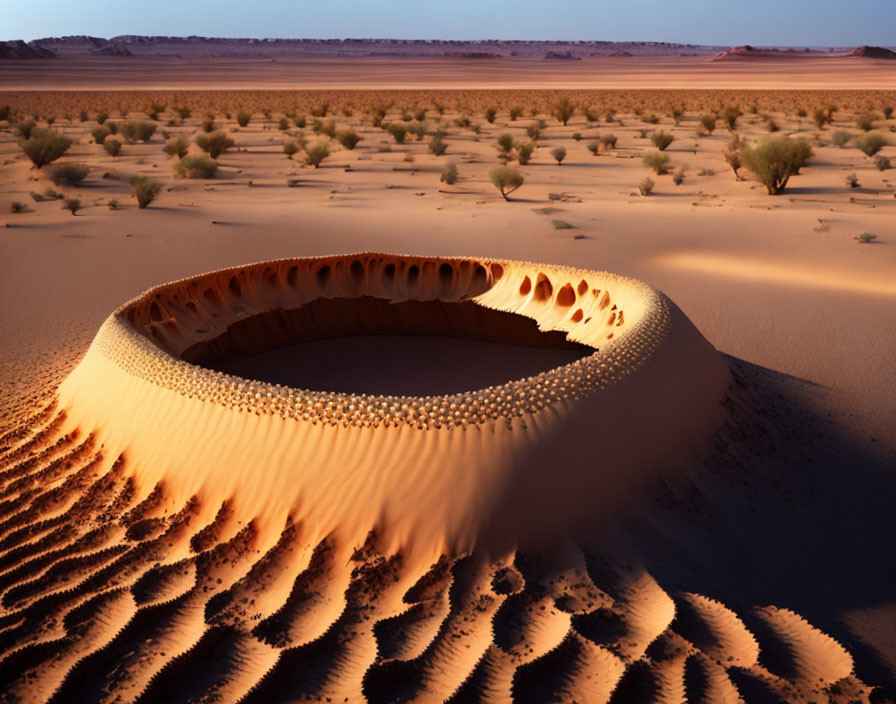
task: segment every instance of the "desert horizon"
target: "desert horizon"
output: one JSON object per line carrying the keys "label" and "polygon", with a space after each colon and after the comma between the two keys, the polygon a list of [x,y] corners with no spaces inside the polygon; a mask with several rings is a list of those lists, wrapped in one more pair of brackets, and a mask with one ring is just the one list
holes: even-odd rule
{"label": "desert horizon", "polygon": [[[477,33],[539,32],[525,11],[509,20],[463,0],[457,8],[421,10],[420,17],[315,10],[304,18],[309,39],[229,38],[292,16],[290,8],[227,9],[200,31],[170,31],[166,18],[146,20],[144,36],[91,7],[83,18],[15,9],[0,50],[0,639],[0,702],[444,702],[742,704],[888,704],[896,700],[896,425],[896,44],[865,20],[893,12],[880,0],[859,0],[842,23],[816,12],[788,37],[731,7],[698,16],[722,40],[704,44],[692,23],[703,0],[684,3],[667,25],[669,41],[578,41],[451,38],[453,20],[477,21]],[[359,35],[359,16],[417,35],[422,17],[445,24],[431,40],[323,39]],[[613,7],[613,36],[626,37],[642,19],[656,38],[656,18]]]}

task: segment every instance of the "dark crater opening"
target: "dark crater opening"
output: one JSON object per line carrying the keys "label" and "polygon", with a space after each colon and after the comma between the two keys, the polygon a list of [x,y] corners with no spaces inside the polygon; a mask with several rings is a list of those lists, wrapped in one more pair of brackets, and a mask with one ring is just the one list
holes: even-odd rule
{"label": "dark crater opening", "polygon": [[568,340],[564,332],[542,332],[531,318],[485,308],[473,302],[415,301],[392,302],[377,297],[317,299],[297,309],[268,311],[232,324],[223,334],[188,348],[181,356],[185,361],[242,377],[309,390],[388,395],[442,395],[479,389],[534,375],[567,364],[595,352],[593,348]]}

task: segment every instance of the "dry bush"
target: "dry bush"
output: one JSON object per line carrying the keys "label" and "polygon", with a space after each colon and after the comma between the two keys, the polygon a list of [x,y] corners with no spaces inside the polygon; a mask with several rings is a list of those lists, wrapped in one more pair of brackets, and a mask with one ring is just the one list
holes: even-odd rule
{"label": "dry bush", "polygon": [[852,136],[849,132],[842,130],[836,130],[832,135],[832,142],[837,146],[843,149],[852,137]]}
{"label": "dry bush", "polygon": [[859,136],[856,140],[856,147],[868,157],[872,157],[878,153],[882,148],[888,144],[888,140],[881,135],[874,133],[868,133]]}
{"label": "dry bush", "polygon": [[77,211],[81,209],[81,203],[79,199],[75,198],[68,198],[63,201],[62,205],[62,209],[67,210],[74,216]]}
{"label": "dry bush", "polygon": [[891,161],[889,157],[882,155],[878,154],[875,158],[875,166],[879,171],[883,171],[891,169],[892,167]]}
{"label": "dry bush", "polygon": [[174,164],[174,168],[175,174],[179,177],[191,179],[210,179],[215,176],[218,166],[217,162],[211,157],[203,155],[186,155]]}
{"label": "dry bush", "polygon": [[213,115],[208,115],[204,117],[201,123],[201,130],[206,133],[210,133],[215,131],[216,127]]}
{"label": "dry bush", "polygon": [[202,150],[208,153],[212,159],[216,159],[226,150],[234,146],[234,141],[222,132],[216,132],[209,134],[201,134],[196,137],[196,144]]}
{"label": "dry bush", "polygon": [[738,182],[743,179],[738,172],[743,165],[741,153],[741,148],[744,143],[737,135],[733,135],[725,149],[722,150],[722,154],[726,162],[731,168]]}
{"label": "dry bush", "polygon": [[700,119],[700,123],[702,127],[708,134],[712,134],[715,129],[717,118],[716,114],[703,114]]}
{"label": "dry bush", "polygon": [[156,197],[162,188],[162,183],[142,175],[136,175],[131,177],[130,182],[132,193],[137,200],[139,210],[140,209],[146,208]]}
{"label": "dry bush", "polygon": [[107,137],[112,133],[106,126],[99,125],[91,130],[91,135],[97,145],[102,145]]}
{"label": "dry bush", "polygon": [[505,201],[509,201],[509,194],[513,192],[523,185],[524,179],[518,170],[509,166],[499,166],[490,170],[489,175],[490,180],[496,189],[498,189]]}
{"label": "dry bush", "polygon": [[616,148],[617,138],[616,136],[612,134],[601,136],[600,141],[603,146],[605,150],[614,149]]}
{"label": "dry bush", "polygon": [[660,119],[656,114],[651,114],[643,118],[643,122],[655,125],[659,123]]}
{"label": "dry bush", "polygon": [[247,127],[251,119],[251,115],[249,112],[240,110],[237,114],[236,118],[237,124],[241,127]]}
{"label": "dry bush", "polygon": [[496,140],[497,146],[502,156],[509,157],[509,156],[515,145],[513,137],[511,134],[506,133],[499,136]]}
{"label": "dry bush", "polygon": [[531,123],[527,126],[526,131],[527,135],[531,140],[536,141],[539,139],[542,127],[540,123],[536,121]]}
{"label": "dry bush", "polygon": [[353,129],[338,130],[335,135],[336,140],[345,148],[349,150],[353,150],[363,138]]}
{"label": "dry bush", "polygon": [[428,145],[430,152],[436,156],[440,156],[446,153],[447,148],[447,144],[445,143],[441,134],[434,134],[432,137]]}
{"label": "dry bush", "polygon": [[739,108],[735,106],[729,106],[724,108],[721,114],[721,118],[731,132],[737,128],[737,120],[742,114]]}
{"label": "dry bush", "polygon": [[330,152],[329,144],[323,141],[319,141],[305,147],[306,157],[307,163],[318,169],[323,160],[329,156]]}
{"label": "dry bush", "polygon": [[766,187],[770,195],[780,194],[784,189],[791,176],[798,174],[801,168],[812,155],[811,147],[805,139],[791,139],[785,136],[777,138],[765,138],[755,147],[744,145],[741,149],[741,154],[744,165],[753,172]]}
{"label": "dry bush", "polygon": [[555,104],[552,112],[553,116],[565,126],[574,114],[575,110],[575,107],[572,101],[568,97],[563,97]]}
{"label": "dry bush", "polygon": [[298,142],[294,140],[287,140],[283,145],[283,151],[286,156],[291,159],[293,155],[299,152],[301,148]]}
{"label": "dry bush", "polygon": [[668,166],[671,158],[666,154],[659,152],[651,152],[644,156],[643,161],[644,165],[654,170],[656,174],[661,175],[668,173]]}
{"label": "dry bush", "polygon": [[316,134],[321,135],[321,134],[334,139],[336,132],[336,124],[334,120],[327,120],[315,119],[312,124],[312,131]]}
{"label": "dry bush", "polygon": [[450,185],[455,184],[459,175],[456,163],[452,161],[446,165],[441,174],[440,181]]}
{"label": "dry bush", "polygon": [[18,137],[23,140],[30,139],[33,133],[37,128],[37,124],[35,120],[31,119],[26,119],[18,122],[15,128],[15,132]]}
{"label": "dry bush", "polygon": [[115,157],[119,154],[122,146],[122,142],[117,139],[106,139],[103,143],[103,148],[110,156]]}
{"label": "dry bush", "polygon": [[638,185],[638,189],[642,196],[647,196],[651,194],[655,186],[655,182],[649,177],[645,177]]}
{"label": "dry bush", "polygon": [[407,130],[406,126],[400,123],[388,123],[382,127],[386,131],[392,136],[395,142],[399,144],[404,143],[407,134]]}
{"label": "dry bush", "polygon": [[680,186],[684,182],[685,176],[685,169],[681,168],[676,169],[672,177],[673,182],[676,186]]}
{"label": "dry bush", "polygon": [[116,124],[117,132],[130,144],[137,142],[146,142],[154,135],[157,125],[153,122],[142,120],[128,120]]}
{"label": "dry bush", "polygon": [[588,142],[586,146],[588,150],[592,155],[597,156],[599,152],[600,142],[595,140]]}
{"label": "dry bush", "polygon": [[68,163],[51,166],[47,170],[47,175],[50,181],[56,186],[69,187],[76,187],[86,178],[89,172],[89,167],[83,164]]}
{"label": "dry bush", "polygon": [[554,158],[558,165],[562,165],[562,163],[565,158],[567,153],[565,147],[559,146],[551,150],[551,154],[553,158]]}
{"label": "dry bush", "polygon": [[854,173],[848,173],[844,179],[846,184],[852,189],[856,189],[860,187],[860,184],[857,175]]}
{"label": "dry bush", "polygon": [[180,158],[186,155],[189,148],[189,144],[188,140],[182,137],[173,137],[167,141],[163,149],[164,153],[172,157]]}
{"label": "dry bush", "polygon": [[530,142],[517,145],[517,160],[520,165],[527,165],[529,162],[536,146],[535,143]]}
{"label": "dry bush", "polygon": [[485,118],[487,122],[491,124],[494,123],[497,113],[497,109],[493,107],[490,107],[485,110]]}
{"label": "dry bush", "polygon": [[651,137],[651,141],[658,150],[663,151],[674,142],[674,136],[663,131],[654,133]]}
{"label": "dry bush", "polygon": [[39,169],[61,157],[70,148],[73,143],[71,139],[52,131],[35,129],[30,132],[30,136],[20,142],[21,149],[31,161],[35,167]]}
{"label": "dry bush", "polygon": [[870,113],[864,113],[856,116],[856,124],[859,129],[867,132],[873,129],[874,125],[874,116]]}
{"label": "dry bush", "polygon": [[518,106],[512,106],[509,110],[509,117],[510,121],[516,121],[523,113],[523,108]]}

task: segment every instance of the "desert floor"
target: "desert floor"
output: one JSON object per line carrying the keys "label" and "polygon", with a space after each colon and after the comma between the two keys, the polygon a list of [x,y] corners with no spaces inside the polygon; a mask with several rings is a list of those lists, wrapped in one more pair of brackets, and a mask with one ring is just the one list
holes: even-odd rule
{"label": "desert floor", "polygon": [[[54,128],[78,140],[61,162],[86,163],[91,173],[79,188],[55,189],[82,202],[74,217],[55,200],[37,202],[30,197],[52,185],[23,156],[10,129],[0,134],[0,342],[0,428],[18,419],[70,372],[111,310],[151,286],[210,270],[268,259],[359,251],[491,257],[560,264],[609,271],[645,280],[668,294],[712,344],[749,378],[771,379],[784,396],[768,395],[769,417],[788,416],[783,432],[801,426],[803,448],[817,431],[848,449],[833,491],[849,493],[849,457],[872,457],[874,468],[896,468],[896,178],[850,144],[843,149],[831,143],[831,133],[842,128],[858,135],[852,110],[841,110],[823,130],[785,107],[771,115],[784,134],[809,138],[815,154],[782,195],[772,197],[744,168],[738,181],[720,154],[731,136],[721,123],[712,135],[697,136],[700,112],[688,111],[677,125],[664,113],[656,126],[627,111],[589,125],[579,111],[565,127],[548,115],[531,162],[519,168],[526,182],[506,203],[489,182],[489,170],[498,164],[496,138],[505,132],[524,142],[530,115],[513,122],[502,110],[493,125],[472,114],[478,133],[454,124],[460,112],[428,113],[428,122],[446,131],[447,154],[435,157],[413,134],[402,145],[360,113],[330,115],[339,128],[352,127],[364,138],[353,151],[334,146],[318,170],[284,154],[283,143],[299,130],[279,131],[278,118],[255,113],[246,128],[217,117],[237,145],[221,156],[216,179],[176,179],[160,132],[191,138],[199,131],[200,114],[167,128],[164,121],[148,143],[126,144],[114,159],[89,138],[94,123],[57,118]],[[799,530],[768,524],[761,529],[765,551],[740,556],[757,571],[743,598],[793,608],[852,648],[866,683],[896,683],[896,603],[886,595],[894,571],[891,526],[880,505],[893,489],[885,480],[867,516],[861,513],[862,497],[849,496],[842,516],[836,517],[836,496],[825,497],[832,514],[800,513]],[[772,66],[732,70],[743,87],[879,87],[893,70],[870,64],[855,71],[797,67],[785,77]],[[80,66],[68,65],[41,80],[41,88],[96,89],[208,85],[188,68],[177,80],[156,79],[150,65],[135,85],[129,73],[110,81],[75,80]],[[656,175],[641,163],[658,129],[673,134],[668,175]],[[160,179],[165,189],[148,208],[138,210],[127,181],[137,173]],[[0,85],[7,90],[32,88],[38,69],[18,64],[2,69]],[[618,67],[604,85],[649,87],[669,79],[650,70],[634,77]],[[760,575],[794,560],[798,564],[775,600]],[[747,112],[738,121],[738,133],[751,139],[769,134],[761,116]],[[685,83],[711,88],[729,81],[713,68],[690,73]],[[896,119],[875,124],[892,141],[881,153],[896,161]],[[607,133],[617,135],[617,147],[592,155],[585,145]],[[569,85],[593,87],[583,61],[569,72]],[[833,542],[800,556],[795,552],[816,533]],[[469,75],[450,65],[438,86],[448,88]],[[453,186],[439,181],[447,163],[456,162],[460,177]],[[304,74],[310,87],[320,86],[327,69],[317,65]],[[323,345],[308,355],[335,365],[339,354]],[[657,183],[651,196],[639,195],[638,184],[648,175]],[[488,355],[488,350],[456,349],[441,355]],[[222,89],[247,85],[238,73],[229,76]],[[427,370],[411,365],[406,379],[425,378]],[[550,155],[557,145],[568,151],[561,166]],[[350,67],[341,67],[333,85],[345,85]],[[420,343],[408,360],[431,356]],[[520,357],[514,370],[544,362]],[[492,80],[473,72],[471,80],[482,88]],[[551,87],[566,86],[550,66]],[[254,77],[267,86],[292,79]],[[856,241],[865,232],[877,235],[870,245]],[[844,183],[850,172],[858,176],[858,189]],[[671,179],[676,168],[685,170],[680,186]],[[389,73],[379,75],[382,87],[394,85]],[[24,212],[12,213],[13,202],[27,204]],[[543,77],[517,80],[531,87]],[[311,119],[303,134],[313,143]],[[835,532],[842,523],[856,530]]]}

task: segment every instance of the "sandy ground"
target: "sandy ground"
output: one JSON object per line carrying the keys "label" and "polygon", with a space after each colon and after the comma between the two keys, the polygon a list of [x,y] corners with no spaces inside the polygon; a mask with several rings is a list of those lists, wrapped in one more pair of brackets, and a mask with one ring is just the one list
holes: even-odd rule
{"label": "sandy ground", "polygon": [[884,90],[896,88],[896,68],[893,61],[860,59],[812,59],[711,62],[707,57],[640,57],[610,58],[603,57],[571,61],[551,61],[528,59],[480,59],[422,58],[411,60],[396,58],[337,59],[168,59],[70,58],[55,60],[6,61],[0,64],[0,90],[25,90],[240,89],[405,89],[442,88],[464,90],[479,88],[616,88],[811,89]]}
{"label": "sandy ground", "polygon": [[[0,647],[31,646],[0,664],[0,681],[17,682],[8,692],[38,701],[56,688],[60,702],[115,691],[130,699],[182,700],[216,687],[224,700],[284,701],[297,692],[341,701],[361,688],[372,701],[392,701],[396,691],[441,699],[458,690],[481,701],[514,690],[521,701],[547,701],[548,692],[602,702],[618,684],[620,699],[683,695],[686,671],[713,702],[740,694],[746,702],[819,696],[867,699],[868,685],[896,683],[893,523],[896,391],[896,186],[895,171],[878,171],[859,150],[830,144],[833,129],[855,130],[852,114],[844,110],[823,130],[792,114],[774,114],[783,132],[813,139],[814,156],[781,196],[770,197],[754,179],[736,180],[721,155],[728,133],[697,137],[698,114],[652,126],[627,113],[590,127],[579,114],[565,128],[549,118],[521,188],[505,203],[487,180],[496,160],[495,137],[507,131],[522,140],[529,117],[510,124],[504,114],[477,135],[445,119],[447,154],[437,158],[411,136],[405,145],[356,118],[335,117],[340,126],[354,125],[364,139],[354,151],[336,148],[319,170],[285,158],[277,125],[256,115],[245,129],[226,123],[238,147],[221,156],[219,176],[210,181],[175,180],[158,134],[148,144],[126,145],[115,159],[83,137],[91,124],[54,125],[81,140],[64,159],[92,166],[84,185],[63,191],[83,202],[75,217],[54,202],[32,202],[49,184],[24,161],[10,133],[0,134],[0,330],[1,411],[8,424],[71,371],[112,309],[151,286],[217,268],[276,258],[364,251],[508,258],[608,271],[641,279],[665,292],[727,360],[739,385],[725,406],[726,427],[713,456],[686,487],[663,485],[611,530],[614,555],[603,545],[552,554],[559,567],[510,556],[497,567],[461,561],[400,569],[384,549],[329,542],[302,525],[260,540],[222,504],[197,509],[138,481],[138,504],[125,476],[111,471],[103,491],[120,496],[105,509],[74,504],[63,515],[97,529],[75,539],[27,526],[36,562],[18,563],[18,514],[2,527],[10,570],[2,574],[8,631],[0,632]],[[5,457],[14,474],[0,475],[10,505],[59,471],[53,458],[67,459],[73,476],[91,472],[92,439],[62,439],[50,448],[38,429],[22,451],[43,452],[34,469]],[[743,72],[741,85],[866,85],[888,74],[874,64],[853,74],[799,66],[786,76],[766,65]],[[652,147],[640,130],[672,132],[671,167],[685,169],[684,183],[653,174],[640,161]],[[28,67],[8,65],[0,73],[2,87],[70,87],[64,72],[45,83]],[[138,211],[127,184],[132,174],[151,174],[166,186],[152,206]],[[78,558],[43,572],[42,540],[71,542]],[[626,85],[623,68],[594,84],[584,61],[563,69],[570,85]],[[688,73],[687,85],[729,81],[739,72],[728,65]],[[585,146],[596,133],[617,135],[617,148],[594,157]],[[744,115],[738,131],[750,137],[768,133],[757,116]],[[457,162],[461,180],[448,187],[438,177],[447,162]],[[82,486],[77,476],[66,483],[57,501],[73,501]],[[657,182],[652,196],[639,196],[636,185],[648,174]],[[195,116],[169,132],[190,137],[199,125]],[[549,151],[560,144],[568,150],[562,166],[553,162]],[[460,69],[448,66],[439,87],[452,86]],[[421,371],[412,354],[394,373]],[[324,344],[303,352],[338,361]],[[114,575],[118,586],[105,591],[90,585]],[[473,72],[468,80],[482,87],[495,78]],[[878,235],[873,245],[854,240],[862,231]],[[862,187],[850,190],[843,178],[853,171]],[[27,213],[8,212],[13,200],[29,204]],[[149,66],[145,86],[173,85],[153,78]],[[129,539],[139,550],[116,559]],[[250,80],[233,74],[217,87]],[[106,529],[101,509],[117,517]],[[86,78],[84,89],[110,84]],[[31,424],[56,423],[49,414]]]}

